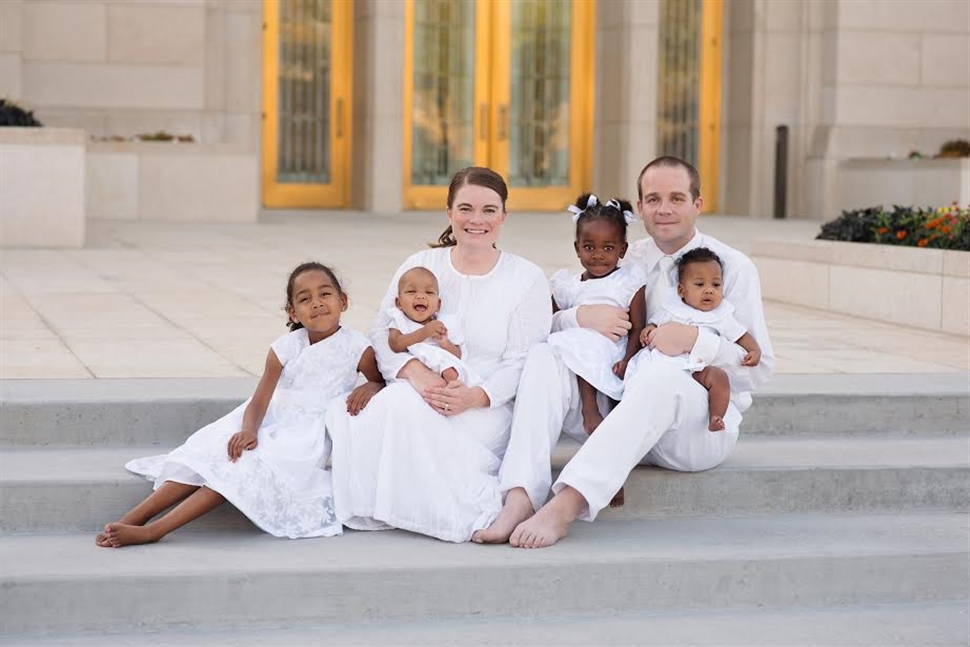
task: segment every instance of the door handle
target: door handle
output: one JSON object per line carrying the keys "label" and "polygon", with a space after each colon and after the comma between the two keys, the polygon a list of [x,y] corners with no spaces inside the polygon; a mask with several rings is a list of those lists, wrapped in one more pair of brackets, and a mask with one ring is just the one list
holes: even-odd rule
{"label": "door handle", "polygon": [[336,116],[335,120],[336,124],[336,138],[339,139],[343,138],[344,128],[344,101],[342,98],[338,98],[336,104]]}
{"label": "door handle", "polygon": [[508,106],[503,104],[498,107],[498,126],[497,139],[503,141],[507,139],[509,130],[508,117]]}

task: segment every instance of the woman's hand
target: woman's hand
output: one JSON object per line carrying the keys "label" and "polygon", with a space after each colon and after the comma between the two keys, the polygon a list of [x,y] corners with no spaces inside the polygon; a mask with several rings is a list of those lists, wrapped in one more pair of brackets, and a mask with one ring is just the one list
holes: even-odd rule
{"label": "woman's hand", "polygon": [[243,450],[253,450],[258,444],[256,431],[240,431],[233,435],[228,442],[227,451],[230,461],[235,462],[242,454]]}
{"label": "woman's hand", "polygon": [[617,341],[627,334],[632,327],[628,312],[622,308],[606,305],[588,305],[577,308],[577,322],[580,327],[592,329],[613,341]]}
{"label": "woman's hand", "polygon": [[489,397],[481,387],[467,387],[459,380],[455,380],[442,387],[431,387],[422,391],[423,398],[431,407],[444,416],[451,416],[460,414],[470,409],[487,407],[491,404]]}
{"label": "woman's hand", "polygon": [[359,412],[363,410],[373,396],[383,388],[384,384],[376,382],[367,382],[353,389],[347,399],[347,410],[350,416],[356,416]]}

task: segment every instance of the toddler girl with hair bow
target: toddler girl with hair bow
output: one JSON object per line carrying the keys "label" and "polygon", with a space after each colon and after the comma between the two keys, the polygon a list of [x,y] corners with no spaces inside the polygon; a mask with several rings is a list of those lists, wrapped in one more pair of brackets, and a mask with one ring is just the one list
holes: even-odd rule
{"label": "toddler girl with hair bow", "polygon": [[[562,269],[550,278],[554,312],[584,305],[603,304],[628,309],[633,327],[626,336],[615,342],[590,329],[574,328],[551,334],[547,341],[570,370],[576,374],[582,403],[583,427],[591,435],[603,420],[603,410],[609,411],[623,395],[623,380],[628,362],[640,349],[640,333],[646,323],[645,278],[637,268],[617,265],[627,252],[627,225],[635,220],[630,203],[615,199],[602,204],[593,194],[583,194],[570,209],[576,228],[574,247],[584,271],[575,275]],[[622,505],[622,490],[614,501],[614,505]]]}

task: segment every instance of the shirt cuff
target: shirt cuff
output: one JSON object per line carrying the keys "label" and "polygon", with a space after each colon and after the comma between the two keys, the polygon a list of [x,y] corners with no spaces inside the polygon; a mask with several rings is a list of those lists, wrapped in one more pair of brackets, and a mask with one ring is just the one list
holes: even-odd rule
{"label": "shirt cuff", "polygon": [[690,364],[700,367],[704,367],[712,363],[716,357],[720,346],[720,336],[702,327],[698,327],[698,335],[694,345],[691,350],[689,360]]}
{"label": "shirt cuff", "polygon": [[580,327],[577,320],[578,312],[578,306],[568,309],[559,311],[553,314],[552,332],[556,332],[572,328]]}

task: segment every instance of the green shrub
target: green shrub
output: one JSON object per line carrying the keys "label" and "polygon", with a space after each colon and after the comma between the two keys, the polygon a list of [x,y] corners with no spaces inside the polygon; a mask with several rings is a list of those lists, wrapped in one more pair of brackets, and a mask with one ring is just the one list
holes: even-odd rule
{"label": "green shrub", "polygon": [[28,111],[15,103],[8,101],[4,99],[0,99],[0,126],[27,127],[41,127],[42,125],[34,116],[32,111]]}
{"label": "green shrub", "polygon": [[885,211],[882,206],[843,212],[839,218],[823,225],[816,239],[963,250],[970,251],[970,209],[955,206],[922,209],[895,205],[891,211]]}

